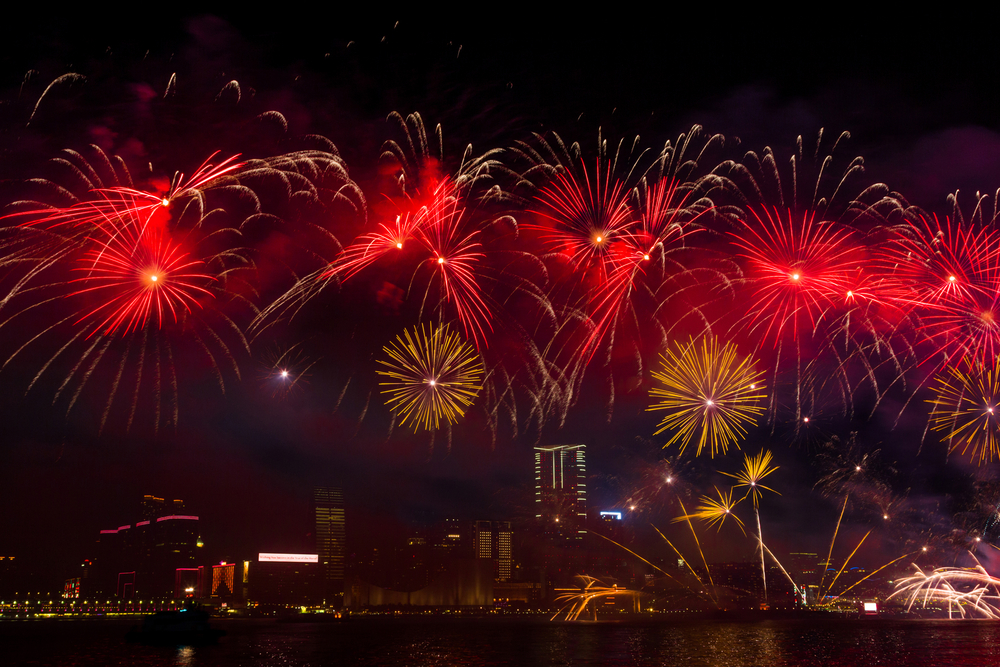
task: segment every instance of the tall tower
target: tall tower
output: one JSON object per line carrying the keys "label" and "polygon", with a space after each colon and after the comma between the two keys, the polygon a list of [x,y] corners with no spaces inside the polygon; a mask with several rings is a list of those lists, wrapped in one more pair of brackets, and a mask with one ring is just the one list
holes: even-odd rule
{"label": "tall tower", "polygon": [[338,487],[315,487],[314,492],[314,511],[316,548],[319,558],[323,583],[323,594],[328,604],[340,605],[344,591],[346,544],[346,530],[343,491]]}
{"label": "tall tower", "polygon": [[513,572],[513,534],[510,521],[479,521],[473,523],[473,543],[476,558],[492,560],[494,580],[500,582],[505,582],[511,579]]}
{"label": "tall tower", "polygon": [[586,479],[585,444],[535,447],[535,488],[536,518],[541,524],[546,533],[563,541],[568,545],[581,543],[586,532]]}

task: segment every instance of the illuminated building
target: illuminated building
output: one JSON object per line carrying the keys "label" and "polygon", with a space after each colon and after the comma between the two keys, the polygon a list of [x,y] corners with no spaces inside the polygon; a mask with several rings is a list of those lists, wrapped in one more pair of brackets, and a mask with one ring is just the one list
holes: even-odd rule
{"label": "illuminated building", "polygon": [[100,531],[98,554],[95,564],[94,591],[84,591],[84,595],[95,593],[125,598],[138,597],[172,597],[177,591],[177,569],[195,568],[199,537],[199,516],[173,513],[183,509],[183,501],[177,500],[167,503],[159,498],[147,495],[142,498],[141,511],[146,518],[138,522]]}
{"label": "illuminated building", "polygon": [[494,580],[500,582],[510,581],[513,571],[513,534],[510,521],[475,521],[473,528],[473,546],[476,558],[490,560],[493,564]]}
{"label": "illuminated building", "polygon": [[236,563],[228,563],[224,561],[219,564],[212,566],[212,577],[210,595],[213,598],[219,598],[228,600],[238,597],[237,592]]}
{"label": "illuminated building", "polygon": [[183,514],[184,506],[183,500],[175,499],[169,502],[162,498],[150,495],[144,495],[141,504],[141,519],[148,521],[152,521],[158,517],[170,514]]}
{"label": "illuminated building", "polygon": [[190,568],[177,568],[175,572],[174,599],[199,599],[204,597],[204,567],[194,567]]}
{"label": "illuminated building", "polygon": [[819,585],[824,566],[824,559],[816,553],[804,552],[790,553],[789,558],[790,569],[798,583],[804,585]]}
{"label": "illuminated building", "polygon": [[259,553],[257,561],[250,564],[248,598],[254,602],[264,605],[295,605],[314,604],[320,602],[322,598],[317,586],[320,575],[319,554]]}
{"label": "illuminated building", "polygon": [[344,588],[344,571],[346,552],[346,529],[343,493],[339,487],[315,487],[314,492],[315,532],[316,548],[320,562],[324,596],[328,604],[337,603],[342,599]]}
{"label": "illuminated building", "polygon": [[368,607],[408,605],[414,607],[482,608],[494,604],[492,566],[485,559],[454,559],[449,562],[447,569],[426,586],[420,589],[403,591],[376,586],[360,579],[352,579],[345,596],[345,607],[356,609]]}
{"label": "illuminated building", "polygon": [[535,516],[547,534],[569,545],[580,544],[586,532],[586,479],[585,444],[534,447],[535,463]]}

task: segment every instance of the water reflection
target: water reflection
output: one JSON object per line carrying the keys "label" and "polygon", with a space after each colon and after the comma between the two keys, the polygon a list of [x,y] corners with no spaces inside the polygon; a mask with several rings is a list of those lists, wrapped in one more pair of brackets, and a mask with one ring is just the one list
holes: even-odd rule
{"label": "water reflection", "polygon": [[336,624],[285,624],[250,620],[225,624],[226,635],[216,644],[199,647],[148,646],[124,641],[127,624],[108,621],[61,623],[0,623],[1,664],[30,664],[40,666],[132,664],[156,667],[236,667],[347,665],[354,667],[393,665],[480,667],[489,665],[604,666],[639,667],[677,665],[691,666],[838,667],[938,667],[942,665],[991,665],[1000,653],[1000,623],[985,621],[842,621],[818,618],[783,621],[735,622],[720,620],[693,620],[580,623],[550,623],[543,619],[450,619],[426,620],[411,617],[388,620],[358,619]]}
{"label": "water reflection", "polygon": [[194,647],[189,646],[185,646],[181,647],[178,647],[175,664],[178,667],[189,667],[194,664],[193,660],[195,653]]}

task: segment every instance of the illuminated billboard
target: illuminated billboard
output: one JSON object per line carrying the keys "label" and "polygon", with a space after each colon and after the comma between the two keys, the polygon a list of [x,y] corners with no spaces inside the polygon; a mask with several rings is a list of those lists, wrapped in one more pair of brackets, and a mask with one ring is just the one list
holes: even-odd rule
{"label": "illuminated billboard", "polygon": [[258,558],[258,562],[271,562],[294,563],[318,563],[318,554],[300,554],[278,553],[259,553]]}

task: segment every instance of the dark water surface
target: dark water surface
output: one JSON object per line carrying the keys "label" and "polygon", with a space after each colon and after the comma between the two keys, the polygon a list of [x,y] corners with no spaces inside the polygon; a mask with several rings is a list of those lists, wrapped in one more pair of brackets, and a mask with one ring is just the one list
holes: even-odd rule
{"label": "dark water surface", "polygon": [[1000,665],[1000,622],[970,621],[815,620],[811,619],[740,622],[697,620],[650,622],[549,623],[542,619],[453,619],[405,617],[353,619],[343,623],[311,624],[248,620],[221,621],[214,624],[228,632],[216,645],[201,647],[153,647],[126,643],[123,636],[135,620],[59,620],[0,623],[0,665],[142,665],[213,666],[430,665],[484,666],[488,665],[615,666],[680,665],[781,667],[787,665],[857,666],[870,665],[901,666]]}

